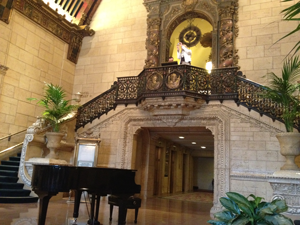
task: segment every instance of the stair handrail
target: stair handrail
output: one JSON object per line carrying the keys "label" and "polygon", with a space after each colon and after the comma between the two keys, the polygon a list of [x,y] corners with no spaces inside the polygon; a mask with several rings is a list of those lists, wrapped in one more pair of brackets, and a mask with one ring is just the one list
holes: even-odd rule
{"label": "stair handrail", "polygon": [[13,156],[20,152],[21,152],[21,147],[23,144],[23,142],[19,143],[15,145],[0,151],[0,160],[3,160],[9,158],[11,156]]}
{"label": "stair handrail", "polygon": [[22,142],[20,143],[19,143],[6,149],[0,151],[0,155],[10,151],[14,149],[23,145],[23,142]]}
{"label": "stair handrail", "polygon": [[12,146],[13,145],[17,144],[23,141],[27,130],[22,130],[15,133],[11,134],[10,134],[0,138],[0,144],[1,148],[0,151],[1,151]]}
{"label": "stair handrail", "polygon": [[115,108],[116,106],[115,101],[117,94],[117,82],[114,82],[110,89],[101,94],[89,101],[84,104],[78,108],[76,119],[76,124],[75,131],[81,127],[83,127],[87,124],[92,122],[95,118],[100,118],[101,115],[106,114],[111,110]]}
{"label": "stair handrail", "polygon": [[10,141],[11,137],[21,133],[24,132],[28,131],[26,130],[28,129],[23,129],[25,130],[22,130],[18,132],[11,134],[8,135],[0,138],[0,142],[1,141],[5,139],[9,139],[7,140]]}

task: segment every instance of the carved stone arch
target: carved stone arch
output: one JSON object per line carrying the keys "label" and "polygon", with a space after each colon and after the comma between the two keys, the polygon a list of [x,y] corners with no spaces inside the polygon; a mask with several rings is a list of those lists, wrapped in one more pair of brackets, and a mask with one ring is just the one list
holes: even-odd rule
{"label": "carved stone arch", "polygon": [[217,6],[214,4],[203,3],[206,1],[201,1],[196,7],[193,11],[188,11],[186,12],[178,10],[176,14],[174,14],[174,10],[170,10],[170,13],[164,16],[161,25],[160,58],[160,62],[166,62],[169,56],[170,45],[169,41],[172,34],[176,27],[182,22],[190,18],[199,18],[203,19],[207,21],[211,24],[213,28],[212,35],[212,60],[214,65],[217,65],[217,59],[216,55],[217,51],[217,21],[218,21]]}
{"label": "carved stone arch", "polygon": [[[225,196],[225,194],[229,189],[229,150],[229,146],[226,142],[229,132],[226,132],[229,125],[227,120],[216,115],[205,115],[201,116],[187,116],[177,123],[176,127],[183,127],[194,126],[207,127],[214,133],[215,157],[214,161],[215,165],[214,173],[215,181],[214,204],[211,210],[211,214],[221,210],[221,206],[218,200],[220,197]],[[120,166],[122,168],[129,168],[129,161],[131,157],[132,142],[130,137],[144,127],[158,127],[165,126],[174,127],[172,124],[166,123],[163,121],[162,117],[145,117],[143,116],[131,117],[129,111],[125,117],[124,124],[122,131],[123,146],[119,146],[121,151],[120,153],[121,157]],[[151,149],[147,149],[145,155],[147,158],[144,166],[141,170],[144,178],[143,182],[142,195],[146,196],[150,193],[149,186],[152,187],[152,184],[148,183],[152,180],[148,177],[151,161],[149,157]],[[177,115],[169,115],[170,120],[178,121]],[[149,138],[153,138],[150,135]]]}

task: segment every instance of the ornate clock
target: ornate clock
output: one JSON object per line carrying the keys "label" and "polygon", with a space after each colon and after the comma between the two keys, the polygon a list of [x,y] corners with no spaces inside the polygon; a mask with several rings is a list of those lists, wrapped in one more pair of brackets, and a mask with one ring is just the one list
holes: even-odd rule
{"label": "ornate clock", "polygon": [[191,26],[185,28],[180,32],[179,37],[179,41],[186,45],[186,46],[190,48],[191,47],[197,45],[200,40],[201,36],[201,32],[199,28],[193,25],[189,25]]}

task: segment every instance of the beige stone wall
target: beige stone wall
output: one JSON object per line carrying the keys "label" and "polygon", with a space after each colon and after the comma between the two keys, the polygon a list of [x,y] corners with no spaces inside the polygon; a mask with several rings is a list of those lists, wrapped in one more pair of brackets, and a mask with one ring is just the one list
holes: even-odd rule
{"label": "beige stone wall", "polygon": [[289,32],[296,28],[297,23],[293,22],[287,22],[281,21],[282,15],[280,11],[298,1],[283,3],[279,0],[239,0],[239,20],[238,24],[239,30],[239,35],[237,39],[237,45],[239,58],[239,65],[241,66],[241,70],[246,74],[247,78],[252,80],[261,84],[265,84],[266,80],[262,76],[271,71],[280,75],[284,57],[285,57],[299,39],[299,34],[293,36],[283,40],[275,44],[274,43]]}
{"label": "beige stone wall", "polygon": [[0,137],[25,129],[35,121],[36,116],[40,115],[42,109],[36,106],[36,103],[31,103],[25,99],[31,97],[35,97],[39,98],[43,93],[44,81],[63,86],[68,93],[72,93],[73,87],[75,64],[66,59],[68,45],[53,35],[26,18],[15,10],[13,10],[12,17],[9,24],[0,22],[0,64],[9,68],[4,76],[3,76],[0,89],[0,122],[1,124]]}
{"label": "beige stone wall", "polygon": [[145,44],[147,24],[146,23],[147,13],[142,0],[116,0],[112,1],[108,0],[103,0],[100,5],[91,23],[91,27],[97,33],[93,36],[84,38],[79,60],[76,67],[75,78],[74,93],[79,91],[84,92],[88,92],[88,96],[83,96],[83,102],[87,101],[109,89],[113,82],[117,80],[117,77],[132,76],[137,76],[142,70],[145,64],[146,54]]}

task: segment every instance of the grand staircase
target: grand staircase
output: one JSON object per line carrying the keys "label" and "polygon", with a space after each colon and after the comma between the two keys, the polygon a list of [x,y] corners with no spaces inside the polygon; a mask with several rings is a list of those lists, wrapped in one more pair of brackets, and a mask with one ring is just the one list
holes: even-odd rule
{"label": "grand staircase", "polygon": [[0,203],[31,203],[36,202],[38,201],[38,197],[34,197],[30,196],[31,190],[29,190],[23,189],[24,185],[25,184],[19,183],[18,184],[19,177],[18,179],[18,174],[20,159],[20,152],[17,156],[9,157],[9,160],[7,160],[1,161],[0,170]]}

